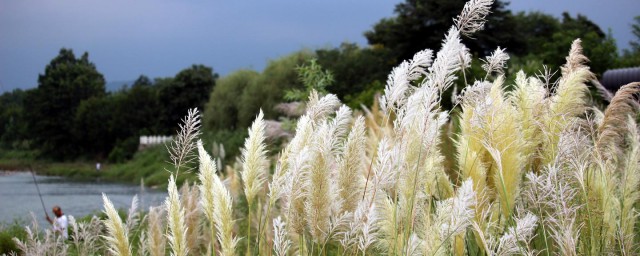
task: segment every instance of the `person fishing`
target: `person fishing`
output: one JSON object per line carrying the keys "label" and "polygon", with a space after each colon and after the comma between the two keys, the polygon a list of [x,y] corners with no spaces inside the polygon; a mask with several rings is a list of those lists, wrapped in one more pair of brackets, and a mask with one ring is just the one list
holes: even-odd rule
{"label": "person fishing", "polygon": [[56,205],[52,209],[53,212],[56,217],[52,220],[47,214],[46,219],[46,220],[53,225],[53,231],[58,234],[60,234],[66,239],[68,239],[68,233],[67,229],[68,225],[68,221],[67,217],[62,211],[60,207]]}

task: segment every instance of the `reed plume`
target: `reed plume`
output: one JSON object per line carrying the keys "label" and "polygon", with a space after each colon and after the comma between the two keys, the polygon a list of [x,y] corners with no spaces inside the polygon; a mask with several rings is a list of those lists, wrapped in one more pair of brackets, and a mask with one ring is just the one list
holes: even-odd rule
{"label": "reed plume", "polygon": [[619,187],[620,201],[620,219],[618,240],[621,254],[628,255],[633,255],[638,253],[639,248],[636,242],[635,228],[638,217],[640,217],[636,206],[640,198],[640,137],[637,125],[632,117],[628,117],[627,122],[627,132],[626,140],[628,148],[622,159],[621,183]]}
{"label": "reed plume", "polygon": [[325,239],[329,229],[330,222],[330,218],[332,211],[332,203],[337,199],[334,195],[334,186],[331,181],[330,165],[332,160],[331,158],[333,126],[325,122],[318,129],[309,153],[312,154],[310,161],[308,173],[304,185],[306,190],[305,201],[305,214],[309,231],[313,239],[318,243],[322,243]]}
{"label": "reed plume", "polygon": [[92,255],[98,252],[100,248],[99,244],[97,244],[98,239],[103,228],[102,223],[98,217],[94,216],[87,222],[77,222],[73,216],[69,215],[68,218],[72,233],[71,233],[70,237],[74,245],[78,255],[84,256],[88,255]]}
{"label": "reed plume", "polygon": [[635,113],[637,104],[635,96],[640,90],[640,82],[626,84],[620,88],[612,99],[604,114],[604,117],[602,123],[598,128],[598,138],[596,143],[596,147],[600,152],[602,154],[609,158],[613,158],[621,153],[619,145],[624,144],[625,134],[633,131],[628,131],[628,115]]}
{"label": "reed plume", "polygon": [[321,97],[315,89],[311,91],[309,96],[309,100],[307,104],[307,109],[305,115],[309,117],[311,121],[315,122],[319,122],[326,119],[327,115],[334,112],[336,108],[337,108],[341,105],[340,101],[336,96],[332,94],[328,94]]}
{"label": "reed plume", "polygon": [[199,178],[200,182],[199,188],[202,196],[200,202],[205,215],[209,221],[211,240],[211,248],[215,249],[215,245],[214,240],[217,238],[221,248],[220,253],[223,255],[235,255],[235,248],[239,240],[233,236],[233,227],[234,223],[232,213],[232,200],[229,192],[216,174],[216,168],[215,163],[204,149],[200,140],[198,146],[200,166]]}
{"label": "reed plume", "polygon": [[506,67],[506,63],[509,59],[509,55],[505,53],[504,49],[498,48],[489,56],[487,56],[486,60],[483,60],[484,64],[482,64],[482,68],[484,69],[488,76],[495,72],[500,75],[504,74],[504,68]]}
{"label": "reed plume", "polygon": [[214,177],[217,170],[215,162],[211,161],[208,155],[204,149],[202,141],[198,139],[197,145],[199,157],[199,169],[198,176],[200,183],[198,186],[200,193],[200,202],[201,208],[209,222],[209,226],[210,244],[211,248],[215,250],[216,246],[215,245],[215,223],[213,219],[215,206],[213,189],[214,183]]}
{"label": "reed plume", "polygon": [[126,256],[132,255],[131,249],[129,241],[128,233],[123,222],[118,213],[111,202],[104,193],[102,194],[104,205],[104,212],[107,216],[107,220],[104,220],[104,224],[108,231],[108,235],[103,237],[107,242],[109,252],[115,255]]}
{"label": "reed plume", "polygon": [[185,212],[180,203],[179,195],[174,176],[172,174],[169,179],[168,190],[168,197],[165,201],[165,206],[167,210],[167,216],[168,232],[167,237],[171,250],[171,256],[184,256],[188,255],[187,232],[187,228],[185,224]]}
{"label": "reed plume", "polygon": [[364,179],[362,175],[362,171],[365,167],[365,131],[364,118],[358,117],[355,122],[344,146],[344,153],[338,161],[338,171],[337,175],[339,195],[343,206],[341,211],[353,212],[357,206],[360,196],[363,191],[364,183]]}
{"label": "reed plume", "polygon": [[249,130],[249,136],[245,141],[244,147],[242,150],[242,171],[241,173],[244,185],[244,193],[250,206],[253,203],[256,196],[260,191],[266,178],[267,172],[268,161],[266,157],[266,151],[264,143],[265,138],[264,133],[265,125],[263,119],[263,114],[261,110]]}
{"label": "reed plume", "polygon": [[196,146],[195,141],[199,136],[201,134],[200,129],[201,122],[200,115],[197,109],[193,108],[188,110],[187,116],[182,119],[182,124],[178,125],[180,129],[177,135],[173,140],[170,146],[166,146],[170,154],[171,163],[175,166],[176,170],[175,176],[178,176],[180,168],[194,161],[196,156],[192,153]]}
{"label": "reed plume", "polygon": [[556,89],[556,93],[549,99],[548,108],[543,119],[543,123],[544,131],[543,135],[542,154],[543,165],[552,164],[557,154],[557,145],[559,138],[559,134],[566,129],[573,119],[584,113],[586,103],[585,98],[588,93],[588,89],[586,82],[590,80],[594,76],[585,64],[587,58],[582,54],[581,39],[576,39],[572,44],[570,52],[566,62],[562,69],[562,76],[559,81]]}
{"label": "reed plume", "polygon": [[514,255],[536,255],[536,253],[530,250],[529,243],[533,236],[537,224],[538,218],[534,215],[528,212],[524,217],[515,219],[515,227],[509,227],[506,233],[498,240],[496,245],[494,245],[495,249],[495,256]]}
{"label": "reed plume", "polygon": [[453,20],[458,30],[464,35],[469,36],[478,31],[484,29],[485,17],[490,13],[491,5],[493,4],[493,0],[473,0],[466,2],[460,15]]}
{"label": "reed plume", "polygon": [[534,77],[527,78],[524,72],[520,71],[516,74],[515,85],[515,89],[507,95],[509,100],[515,107],[518,121],[522,130],[523,142],[521,154],[526,160],[525,170],[531,170],[538,159],[538,150],[542,141],[542,129],[541,125],[545,107],[545,98],[548,93],[541,81]]}
{"label": "reed plume", "polygon": [[150,207],[147,216],[147,223],[146,238],[149,255],[154,256],[161,256],[165,255],[165,251],[166,239],[164,235],[164,231],[163,216],[165,212],[163,207],[159,206],[155,207]]}
{"label": "reed plume", "polygon": [[288,251],[291,246],[291,241],[287,238],[286,229],[285,227],[286,223],[282,221],[281,217],[279,216],[273,220],[274,240],[274,251],[276,256],[286,256]]}
{"label": "reed plume", "polygon": [[131,205],[128,211],[127,215],[127,219],[125,223],[126,229],[128,233],[131,233],[136,226],[138,225],[140,214],[138,210],[139,204],[138,196],[134,195],[132,199]]}

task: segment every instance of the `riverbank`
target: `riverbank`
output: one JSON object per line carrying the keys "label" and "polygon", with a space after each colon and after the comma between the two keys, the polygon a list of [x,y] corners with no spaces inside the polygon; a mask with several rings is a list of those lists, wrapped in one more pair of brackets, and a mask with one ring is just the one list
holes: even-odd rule
{"label": "riverbank", "polygon": [[[101,163],[101,169],[97,171],[95,162],[82,161],[70,162],[54,162],[42,160],[37,160],[35,152],[25,151],[0,151],[0,170],[15,171],[27,171],[30,169],[39,175],[52,176],[60,176],[78,180],[98,180],[136,184],[143,182],[146,186],[163,189],[166,188],[168,180],[170,174],[169,170],[173,170],[172,164],[168,163],[169,155],[165,147],[157,146],[136,153],[132,159],[124,163],[118,163],[114,164],[106,163]],[[186,180],[194,180],[195,176],[191,173],[181,173],[177,180],[180,184]]]}
{"label": "riverbank", "polygon": [[[61,206],[64,213],[70,216],[74,216],[79,220],[90,220],[92,216],[97,215],[102,218],[103,203],[102,194],[106,194],[116,209],[120,209],[124,215],[131,206],[133,198],[137,195],[137,211],[143,211],[152,206],[159,206],[163,204],[167,194],[165,190],[142,187],[137,184],[125,184],[118,182],[109,182],[102,180],[96,180],[80,181],[66,177],[37,175],[33,176],[27,172],[0,172],[0,205],[4,206],[0,210],[0,255],[8,253],[7,248],[15,251],[15,243],[10,239],[14,237],[25,238],[24,227],[35,222],[42,230],[51,226],[44,219],[46,211],[51,216],[51,208],[55,205]],[[127,219],[125,214],[122,219]],[[30,214],[34,214],[34,220]]]}

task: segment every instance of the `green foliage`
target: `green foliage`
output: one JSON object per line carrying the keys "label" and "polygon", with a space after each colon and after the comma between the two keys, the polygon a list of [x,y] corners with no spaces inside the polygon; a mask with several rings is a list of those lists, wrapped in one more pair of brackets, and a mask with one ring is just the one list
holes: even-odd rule
{"label": "green foliage", "polygon": [[604,33],[598,26],[583,15],[578,15],[575,19],[565,12],[557,30],[552,33],[550,37],[546,36],[538,40],[544,40],[542,52],[529,51],[530,54],[537,54],[542,57],[543,62],[548,65],[554,70],[560,67],[565,61],[565,56],[569,49],[572,41],[579,37],[582,41],[582,44],[585,50],[584,53],[589,58],[591,70],[596,74],[600,75],[608,69],[612,68],[615,63],[617,56],[617,49],[614,41],[611,36]]}
{"label": "green foliage", "polygon": [[[128,180],[132,182],[138,182],[143,178],[146,185],[151,186],[166,186],[170,171],[171,165],[168,161],[169,157],[166,148],[162,146],[156,146],[136,153],[131,160],[125,163],[115,165],[102,173],[109,179],[120,180]],[[158,159],[164,159],[159,162]]]}
{"label": "green foliage", "polygon": [[27,92],[18,89],[0,95],[0,147],[14,149],[26,148],[26,141],[28,140],[28,136],[26,124],[24,120],[24,102]]}
{"label": "green foliage", "polygon": [[289,90],[295,88],[303,88],[302,82],[298,78],[297,67],[303,64],[311,58],[312,54],[308,52],[300,51],[270,62],[262,73],[245,88],[240,99],[240,105],[238,111],[238,122],[236,127],[248,127],[254,119],[257,112],[261,109],[263,110],[266,118],[275,118],[277,114],[274,108],[276,104],[282,102],[282,98],[285,90]]}
{"label": "green foliage", "polygon": [[640,52],[640,16],[636,16],[634,19],[635,24],[633,24],[631,25],[633,34],[636,38],[636,41],[631,41],[630,44],[632,49],[631,50],[635,52]]}
{"label": "green foliage", "polygon": [[76,146],[82,149],[84,155],[92,156],[98,158],[106,152],[110,151],[114,137],[110,130],[109,121],[113,118],[114,105],[109,97],[94,97],[81,102],[77,109],[73,123],[74,130],[73,135],[78,142]]}
{"label": "green foliage", "polygon": [[14,237],[23,240],[28,236],[24,228],[24,223],[17,220],[11,223],[0,223],[0,255],[5,255],[3,254],[9,255],[13,252],[18,253],[19,251],[15,243],[12,239]]}
{"label": "green foliage", "polygon": [[629,67],[640,66],[640,16],[636,16],[634,19],[635,24],[631,24],[631,33],[635,36],[635,40],[629,42],[631,49],[627,50],[626,48],[623,53],[620,59],[619,64],[620,67]]}
{"label": "green foliage", "polygon": [[586,17],[578,14],[575,18],[564,12],[561,21],[550,15],[537,12],[526,13],[520,12],[515,17],[518,36],[522,38],[527,38],[523,42],[524,47],[519,47],[515,49],[509,49],[517,55],[530,61],[540,61],[544,64],[548,65],[551,70],[557,70],[565,61],[565,56],[568,51],[572,41],[577,38],[581,39],[585,50],[585,54],[590,60],[592,71],[597,74],[601,74],[606,70],[611,68],[615,63],[617,56],[617,51],[615,43],[611,36],[606,34],[594,23]]}
{"label": "green foliage", "polygon": [[362,48],[353,43],[343,43],[340,47],[332,49],[320,49],[316,51],[317,59],[320,66],[329,70],[336,81],[326,87],[328,91],[335,94],[349,106],[353,108],[359,108],[360,104],[371,105],[374,93],[384,88],[384,82],[388,73],[396,63],[390,60],[389,50],[381,48],[370,47]]}
{"label": "green foliage", "polygon": [[295,88],[285,91],[284,99],[291,101],[301,101],[307,99],[312,90],[316,90],[319,94],[326,94],[327,92],[326,87],[330,86],[334,81],[332,73],[327,70],[323,70],[322,66],[317,64],[317,59],[311,59],[308,63],[300,66],[295,69],[298,71],[300,81],[304,84],[304,90]]}
{"label": "green foliage", "polygon": [[215,88],[211,93],[209,100],[205,106],[203,117],[204,129],[235,129],[239,121],[238,114],[240,107],[240,99],[244,90],[247,86],[255,81],[260,74],[252,70],[238,70],[218,80]]}
{"label": "green foliage", "polygon": [[105,81],[102,75],[97,70],[94,64],[90,62],[86,52],[79,58],[75,57],[72,50],[63,48],[58,55],[45,67],[45,73],[39,76],[37,89],[29,91],[26,97],[25,114],[30,136],[34,139],[34,143],[47,155],[58,159],[69,158],[78,154],[77,141],[74,136],[74,120],[78,107],[82,101],[94,97],[105,97]]}
{"label": "green foliage", "polygon": [[213,72],[212,68],[201,65],[193,65],[192,67],[182,70],[172,79],[156,81],[159,85],[159,101],[163,106],[160,121],[163,133],[175,132],[176,128],[176,124],[180,123],[181,118],[184,116],[188,109],[195,108],[202,109],[207,101],[211,91],[214,87],[219,74]]}
{"label": "green foliage", "polygon": [[[385,18],[375,24],[372,30],[364,33],[370,45],[379,45],[391,51],[392,61],[398,63],[405,59],[409,59],[417,52],[428,48],[435,50],[440,48],[442,37],[454,23],[452,18],[456,16],[465,4],[466,0],[437,0],[433,1],[421,0],[407,0],[396,5],[395,12],[396,16],[391,18]],[[478,40],[464,40],[465,44],[469,47],[472,53],[477,53],[482,56],[489,54],[498,46],[509,49],[516,48],[522,40],[516,36],[514,22],[511,12],[505,9],[506,5],[503,1],[495,1],[493,5],[484,30],[473,36]]]}

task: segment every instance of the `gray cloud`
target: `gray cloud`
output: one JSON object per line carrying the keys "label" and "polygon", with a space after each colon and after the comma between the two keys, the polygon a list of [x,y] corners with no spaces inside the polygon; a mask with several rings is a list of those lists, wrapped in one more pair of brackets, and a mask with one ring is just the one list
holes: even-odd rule
{"label": "gray cloud", "polygon": [[[22,0],[18,1],[2,1],[0,8],[0,92],[18,88],[36,87],[38,74],[43,72],[45,66],[58,52],[61,47],[72,48],[77,55],[87,50],[92,60],[108,81],[131,80],[142,74],[152,77],[173,76],[180,70],[196,63],[212,66],[216,72],[223,74],[241,68],[262,69],[269,59],[273,59],[305,47],[312,48],[337,45],[344,41],[367,44],[362,34],[380,19],[392,15],[396,1],[314,0],[307,1],[291,0],[267,1],[202,1],[138,0],[134,1],[118,0],[69,0],[57,1]],[[606,8],[596,4],[603,1],[512,1],[511,7],[517,10],[538,9],[558,15],[564,9],[583,13],[604,28],[611,27],[619,45],[625,46],[630,37],[628,25],[633,17],[630,10],[639,10],[637,0],[625,0],[607,1]]]}

